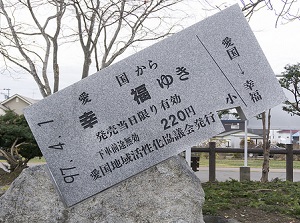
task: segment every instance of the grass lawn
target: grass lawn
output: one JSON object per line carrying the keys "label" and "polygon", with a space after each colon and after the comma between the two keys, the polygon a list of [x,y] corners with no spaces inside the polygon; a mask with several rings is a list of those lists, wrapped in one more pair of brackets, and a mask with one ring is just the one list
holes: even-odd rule
{"label": "grass lawn", "polygon": [[[258,210],[262,211],[263,215],[269,215],[269,219],[276,215],[276,219],[282,216],[296,218],[292,221],[283,220],[280,222],[299,222],[300,216],[300,182],[289,182],[277,181],[264,183],[249,181],[251,182],[240,182],[233,180],[229,181],[212,183],[208,182],[202,184],[206,197],[203,209],[203,213],[206,215],[218,215],[226,213],[238,213],[243,210],[247,210],[251,211]],[[262,220],[257,217],[259,216],[249,215],[250,221],[245,220],[241,222],[255,222],[255,220]],[[269,222],[279,222],[277,221],[266,221]],[[238,215],[239,217],[243,217],[243,215]]]}
{"label": "grass lawn", "polygon": [[[216,162],[216,166],[219,167],[239,167],[244,166],[244,160],[242,159],[218,159],[217,157]],[[276,160],[270,159],[270,168],[277,169],[285,169],[286,167],[286,161],[282,160]],[[253,168],[261,168],[263,160],[259,159],[249,158],[248,161],[248,166],[252,167]],[[209,160],[204,157],[201,157],[199,166],[202,167],[208,167],[209,163]],[[29,163],[44,163],[46,162],[44,157],[39,158],[37,157],[35,158],[30,160]],[[293,166],[294,164],[294,169],[300,169],[300,161],[294,161]],[[3,161],[4,163],[4,160],[0,160]]]}
{"label": "grass lawn", "polygon": [[[46,162],[44,157],[38,158],[40,157],[36,157],[32,159],[28,162],[31,163],[45,163]],[[6,160],[2,159],[0,159],[0,162],[6,163]]]}
{"label": "grass lawn", "polygon": [[45,163],[46,162],[44,157],[38,158],[40,157],[36,157],[32,159],[28,162],[31,163]]}
{"label": "grass lawn", "polygon": [[[244,160],[242,159],[216,159],[216,167],[237,167],[244,166]],[[285,169],[286,167],[286,161],[284,160],[276,160],[270,159],[270,168],[277,169]],[[263,161],[263,159],[259,159],[249,158],[248,161],[248,166],[249,166],[253,168],[261,168]],[[209,164],[209,159],[207,159],[203,157],[201,157],[199,166],[202,167],[207,167]],[[294,169],[300,169],[300,161],[294,161],[293,163]]]}
{"label": "grass lawn", "polygon": [[[216,162],[216,167],[222,167],[226,168],[233,167],[239,167],[244,166],[244,160],[242,159],[218,159],[217,157]],[[286,161],[282,160],[276,160],[270,159],[270,168],[277,169],[285,169],[286,167]],[[248,166],[252,167],[253,168],[261,168],[263,160],[261,158],[257,159],[253,158],[249,158],[248,161]],[[201,157],[199,166],[202,167],[208,167],[209,165],[209,161],[206,157]],[[29,163],[44,163],[46,162],[44,157],[39,158],[37,157],[35,158],[30,160]],[[300,161],[294,161],[293,165],[295,170],[296,169],[300,169]],[[1,162],[6,162],[3,160],[1,160]]]}

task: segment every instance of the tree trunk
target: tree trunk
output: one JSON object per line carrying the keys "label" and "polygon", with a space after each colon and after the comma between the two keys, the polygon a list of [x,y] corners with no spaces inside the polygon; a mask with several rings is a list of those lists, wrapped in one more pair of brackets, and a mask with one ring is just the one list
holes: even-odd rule
{"label": "tree trunk", "polygon": [[[271,110],[269,108],[267,120],[266,119],[266,112],[263,112],[262,115],[263,134],[263,156],[262,173],[261,182],[268,182],[269,166],[270,148],[269,136],[270,130],[270,119],[271,117],[270,112]],[[267,122],[267,127],[266,124],[266,120]]]}
{"label": "tree trunk", "polygon": [[89,52],[87,54],[86,52],[84,59],[85,57],[84,61],[82,73],[82,79],[86,78],[89,74],[89,69],[92,61],[91,60],[91,56]]}
{"label": "tree trunk", "polygon": [[9,172],[11,173],[6,172],[0,168],[0,180],[1,178],[0,186],[10,185],[21,173],[26,167],[22,166],[24,167],[19,167],[13,172]]}
{"label": "tree trunk", "polygon": [[0,155],[3,156],[8,164],[8,172],[9,170],[11,174],[12,173],[16,171],[20,172],[25,168],[27,167],[28,159],[22,159],[22,158],[17,152],[16,144],[19,139],[17,138],[14,142],[9,151],[7,151],[0,149]]}

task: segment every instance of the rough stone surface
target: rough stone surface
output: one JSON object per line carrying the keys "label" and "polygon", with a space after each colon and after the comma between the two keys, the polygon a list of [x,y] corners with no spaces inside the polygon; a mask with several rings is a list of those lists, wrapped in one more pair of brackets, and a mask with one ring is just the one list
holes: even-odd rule
{"label": "rough stone surface", "polygon": [[44,166],[37,166],[26,169],[22,173],[13,183],[9,189],[4,195],[0,197],[0,223],[21,223],[28,222],[32,223],[49,222],[87,223],[91,222],[112,223],[162,223],[166,222],[171,223],[204,223],[202,213],[202,207],[204,200],[204,194],[200,181],[190,169],[184,159],[179,156],[175,156],[98,194],[70,208],[66,208],[63,204],[54,187]]}
{"label": "rough stone surface", "polygon": [[[251,29],[238,4],[236,4],[220,12],[139,52],[92,75],[26,108],[24,114],[61,192],[70,206],[154,165],[224,131],[224,127],[215,111],[236,107],[248,118],[252,117],[283,102],[286,98]],[[135,162],[128,162],[104,177],[100,167],[128,156]],[[123,141],[136,137],[135,143],[123,145]],[[82,181],[89,182],[89,188],[80,187]],[[101,173],[94,177],[90,177],[90,172]],[[66,180],[73,181],[72,187],[65,183]],[[106,146],[114,152],[105,152]],[[95,177],[102,177],[101,180],[94,180]],[[62,172],[66,174],[62,181]],[[117,144],[119,151],[115,151]]]}

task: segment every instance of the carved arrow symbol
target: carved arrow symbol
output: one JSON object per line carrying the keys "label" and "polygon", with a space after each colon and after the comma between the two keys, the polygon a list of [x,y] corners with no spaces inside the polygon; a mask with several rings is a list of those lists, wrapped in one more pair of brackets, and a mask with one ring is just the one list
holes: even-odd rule
{"label": "carved arrow symbol", "polygon": [[238,65],[241,71],[241,75],[242,73],[244,76],[244,72],[239,64]]}
{"label": "carved arrow symbol", "polygon": [[41,122],[36,125],[40,126],[47,123],[53,122],[53,120],[48,121],[42,122]]}

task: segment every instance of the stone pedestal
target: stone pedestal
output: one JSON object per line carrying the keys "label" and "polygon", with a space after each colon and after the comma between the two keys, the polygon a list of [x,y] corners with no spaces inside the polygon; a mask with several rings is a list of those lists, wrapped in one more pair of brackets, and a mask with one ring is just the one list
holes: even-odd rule
{"label": "stone pedestal", "polygon": [[69,208],[65,207],[54,187],[46,170],[45,166],[37,166],[25,169],[22,173],[13,183],[8,191],[0,197],[0,223],[22,222],[39,223],[57,223],[61,222],[76,223],[80,222],[87,223],[101,222],[110,223],[120,222],[125,223],[171,223],[204,223],[202,213],[202,207],[204,200],[204,192],[201,186],[201,182],[194,174],[183,158],[179,156],[175,156],[144,171],[90,198]]}
{"label": "stone pedestal", "polygon": [[250,167],[242,166],[244,167],[240,167],[240,179],[241,183],[243,181],[250,181]]}

